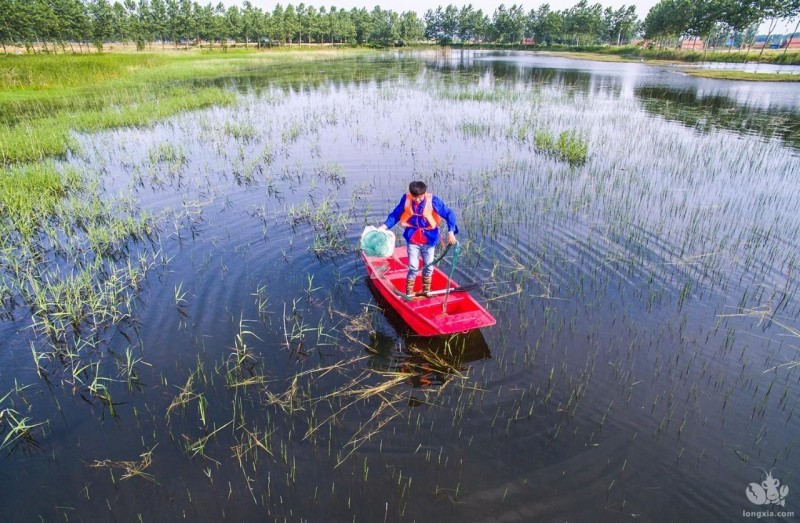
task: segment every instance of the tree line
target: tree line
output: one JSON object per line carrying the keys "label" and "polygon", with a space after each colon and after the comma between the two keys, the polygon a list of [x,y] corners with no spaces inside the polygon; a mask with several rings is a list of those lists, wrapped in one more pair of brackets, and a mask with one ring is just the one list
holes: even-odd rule
{"label": "tree line", "polygon": [[278,3],[271,11],[256,7],[246,0],[239,6],[225,6],[221,3],[203,5],[190,0],[76,0],[0,0],[0,43],[5,51],[7,45],[25,46],[30,50],[54,51],[94,46],[100,51],[108,42],[133,42],[140,51],[154,44],[179,46],[197,42],[226,44],[230,41],[255,46],[301,43],[342,43],[393,46],[429,40],[444,44],[457,42],[519,43],[524,37],[554,43],[620,43],[629,41],[637,32],[640,24],[633,6],[611,9],[582,0],[572,8],[564,11],[552,11],[548,4],[526,12],[521,5],[500,6],[490,15],[469,5],[460,8],[450,5],[427,11],[422,19],[413,11],[398,13],[375,6],[372,10],[354,8],[350,10]]}
{"label": "tree line", "polygon": [[[756,34],[756,30],[766,22],[769,22],[767,38],[772,34],[778,22],[797,19],[800,26],[800,0],[662,0],[650,10],[643,23],[643,37],[653,40],[673,40],[679,38],[699,39],[705,42],[715,42],[719,45],[737,46],[751,43]],[[797,24],[793,31],[797,32]]]}
{"label": "tree line", "polygon": [[515,44],[527,38],[538,43],[586,45],[607,43],[612,44],[628,43],[639,31],[640,23],[634,6],[625,6],[615,9],[596,3],[591,5],[585,0],[581,0],[571,8],[560,11],[553,11],[548,3],[527,11],[520,5],[514,4],[509,7],[501,4],[490,17],[479,9],[475,10],[471,4],[460,8],[450,5],[427,11],[424,16],[426,37],[443,44],[455,42],[485,42]]}
{"label": "tree line", "polygon": [[29,49],[41,48],[47,51],[93,45],[100,51],[108,42],[133,42],[140,51],[154,44],[179,46],[197,42],[225,44],[231,41],[257,46],[299,43],[340,43],[398,45],[424,39],[424,24],[413,11],[398,13],[376,7],[372,10],[360,9],[315,8],[301,3],[297,6],[276,4],[272,11],[261,10],[246,0],[239,6],[224,7],[223,3],[202,5],[190,0],[123,0],[112,3],[108,0],[0,0],[0,41],[4,49],[8,45],[23,45]]}
{"label": "tree line", "polygon": [[654,40],[694,37],[704,39],[723,34],[744,35],[766,20],[790,19],[800,16],[800,0],[662,0],[650,10],[644,21],[639,20],[634,6],[623,6],[617,9],[582,0],[569,9],[553,11],[548,3],[526,11],[521,4],[501,5],[490,15],[470,4],[459,8],[451,4],[427,11],[421,19],[413,10],[399,13],[376,6],[371,10],[354,8],[350,10],[278,3],[271,11],[256,7],[246,0],[239,6],[226,6],[221,3],[203,5],[190,0],[75,0],[0,0],[0,42],[5,52],[8,45],[24,46],[31,50],[42,49],[49,52],[93,46],[100,50],[109,42],[133,42],[140,51],[156,44],[177,46],[198,43],[225,45],[232,41],[248,47],[303,43],[344,43],[366,45],[394,46],[427,40],[445,44],[461,42],[518,44],[525,39],[536,43],[573,45],[624,44],[639,36]]}

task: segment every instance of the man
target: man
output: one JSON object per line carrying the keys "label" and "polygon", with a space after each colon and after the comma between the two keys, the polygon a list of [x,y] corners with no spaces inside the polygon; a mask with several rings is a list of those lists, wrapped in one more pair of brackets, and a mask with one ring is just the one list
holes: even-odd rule
{"label": "man", "polygon": [[421,256],[424,264],[422,269],[423,279],[422,293],[429,293],[431,288],[435,247],[439,237],[439,225],[443,219],[448,225],[448,242],[451,246],[456,243],[457,226],[455,213],[436,196],[426,193],[427,187],[423,181],[414,181],[409,184],[409,191],[401,199],[399,203],[378,230],[386,230],[398,223],[405,229],[403,235],[408,245],[409,270],[406,285],[406,294],[413,297],[416,278],[419,271],[419,261]]}

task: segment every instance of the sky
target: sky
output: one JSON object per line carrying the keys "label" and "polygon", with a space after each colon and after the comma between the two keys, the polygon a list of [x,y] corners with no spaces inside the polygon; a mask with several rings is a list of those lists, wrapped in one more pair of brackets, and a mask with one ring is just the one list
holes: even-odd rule
{"label": "sky", "polygon": [[[334,6],[341,9],[364,8],[371,10],[376,6],[400,13],[406,11],[414,11],[421,17],[430,9],[451,4],[459,8],[471,3],[476,10],[480,9],[490,17],[494,11],[499,5],[504,4],[508,7],[515,4],[522,5],[526,11],[539,8],[543,4],[548,3],[553,11],[567,10],[577,4],[579,0],[543,0],[534,2],[515,0],[467,0],[463,1],[445,0],[287,0],[250,0],[253,5],[264,10],[272,11],[276,3],[298,5],[303,2],[307,6],[312,5],[317,8]],[[599,3],[604,7],[610,7],[617,9],[624,6],[635,5],[637,14],[640,20],[644,20],[648,12],[660,0],[638,0],[634,1],[614,0],[588,0],[589,4]],[[781,34],[793,31],[796,22],[786,23],[779,22],[772,34]],[[244,0],[211,0],[215,4],[220,1],[227,6],[235,5],[240,7]],[[765,33],[769,30],[768,23],[759,28],[759,33]]]}

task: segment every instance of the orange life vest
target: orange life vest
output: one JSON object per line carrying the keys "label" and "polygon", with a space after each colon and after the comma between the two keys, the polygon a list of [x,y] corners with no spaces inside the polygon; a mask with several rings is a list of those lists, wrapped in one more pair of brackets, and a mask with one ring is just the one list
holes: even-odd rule
{"label": "orange life vest", "polygon": [[[427,220],[428,224],[427,229],[431,230],[437,228],[441,221],[441,216],[433,209],[432,202],[433,195],[425,195],[423,202],[424,204],[421,215],[423,217]],[[413,197],[409,192],[406,196],[404,211],[400,218],[400,223],[409,223],[408,221],[414,214],[412,205]]]}
{"label": "orange life vest", "polygon": [[[433,209],[432,202],[433,195],[426,195],[423,200],[421,216],[426,219],[428,223],[427,230],[432,230],[436,229],[441,221],[440,215]],[[404,211],[400,218],[401,225],[410,223],[407,221],[414,215],[412,204],[412,196],[409,192],[406,196]],[[427,239],[424,233],[424,228],[419,227],[415,230],[413,234],[409,239],[410,244],[427,244]]]}

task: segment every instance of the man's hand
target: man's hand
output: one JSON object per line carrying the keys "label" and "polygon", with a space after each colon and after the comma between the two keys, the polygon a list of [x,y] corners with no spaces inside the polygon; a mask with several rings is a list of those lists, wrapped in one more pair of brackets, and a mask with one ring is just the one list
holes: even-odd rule
{"label": "man's hand", "polygon": [[454,245],[456,242],[456,238],[454,232],[450,231],[448,233],[448,241],[449,245]]}
{"label": "man's hand", "polygon": [[384,224],[382,224],[376,229],[380,231],[387,230],[387,226]]}

